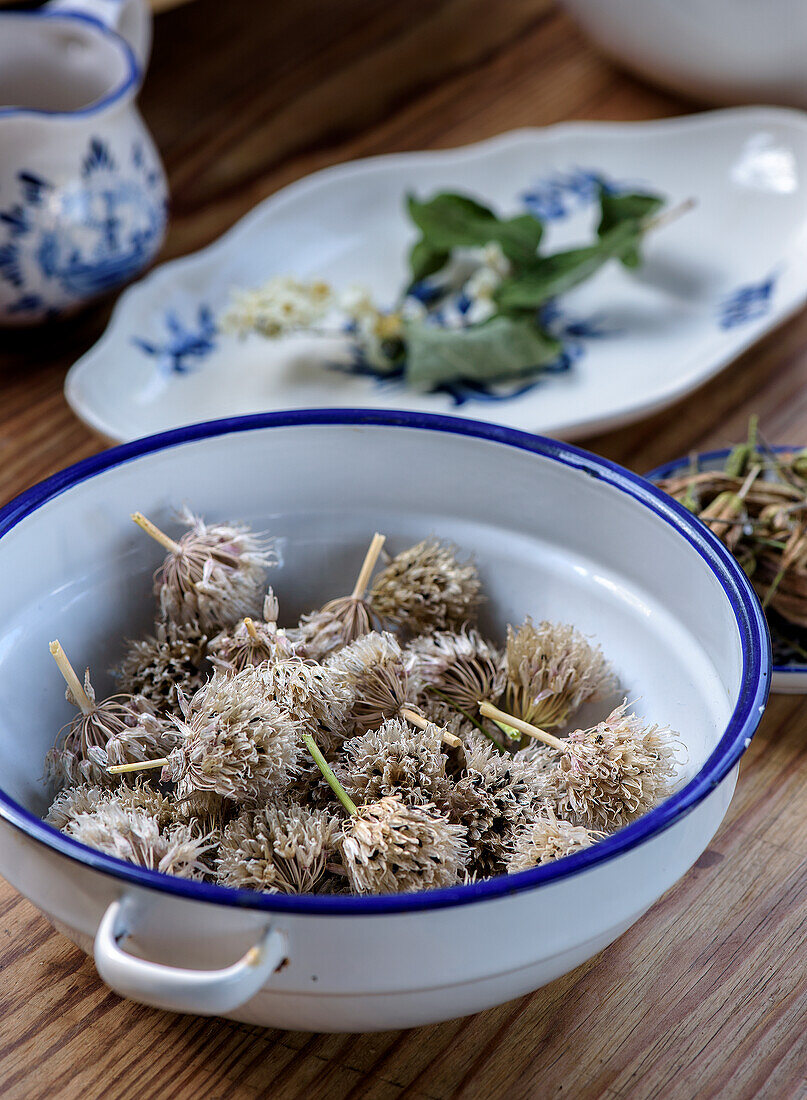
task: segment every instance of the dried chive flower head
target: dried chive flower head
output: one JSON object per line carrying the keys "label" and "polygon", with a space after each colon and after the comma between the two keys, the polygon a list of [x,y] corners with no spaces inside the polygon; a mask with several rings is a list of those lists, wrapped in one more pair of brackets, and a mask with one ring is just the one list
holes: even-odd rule
{"label": "dried chive flower head", "polygon": [[145,809],[127,805],[118,800],[114,795],[91,810],[77,814],[68,821],[63,831],[82,843],[116,857],[147,868],[180,877],[196,879],[202,878],[207,870],[202,858],[211,846],[209,838],[196,836],[188,825],[178,824],[162,826],[156,817]]}
{"label": "dried chive flower head", "polygon": [[259,668],[249,667],[235,676],[218,673],[189,703],[184,720],[175,719],[182,741],[171,753],[162,774],[163,780],[179,784],[178,797],[196,792],[210,791],[236,802],[261,802],[286,786],[300,755],[299,723],[275,701],[267,696]]}
{"label": "dried chive flower head", "polygon": [[583,703],[601,698],[614,689],[617,681],[600,648],[592,644],[570,625],[541,622],[536,628],[529,617],[517,631],[509,626],[506,651],[507,677],[506,710],[525,721],[546,729],[564,725]]}
{"label": "dried chive flower head", "polygon": [[414,639],[406,649],[407,668],[420,693],[436,688],[452,702],[474,714],[479,700],[497,700],[504,690],[506,678],[503,654],[483,638],[475,628],[466,628],[459,632],[437,632],[433,634],[424,634]]}
{"label": "dried chive flower head", "polygon": [[341,847],[343,863],[353,890],[359,894],[398,893],[450,886],[459,882],[468,858],[463,826],[450,823],[430,806],[406,806],[396,795],[389,795],[376,802],[363,806],[343,824]]}
{"label": "dried chive flower head", "polygon": [[93,812],[98,807],[114,801],[126,809],[141,810],[157,820],[160,826],[168,825],[174,818],[173,800],[139,779],[131,786],[124,782],[114,789],[87,784],[66,788],[57,794],[44,820],[59,830],[64,830],[68,823],[80,815]]}
{"label": "dried chive flower head", "polygon": [[521,829],[515,834],[507,863],[507,872],[511,874],[562,858],[583,850],[597,841],[604,834],[593,832],[582,826],[572,824],[557,817],[549,805],[539,816]]}
{"label": "dried chive flower head", "polygon": [[138,706],[138,701],[129,695],[117,695],[98,702],[87,669],[80,698],[68,687],[64,696],[80,712],[61,732],[56,744],[47,755],[45,765],[46,779],[57,784],[74,786],[84,783],[108,785],[118,782],[107,773],[107,765],[146,761],[174,746],[175,739],[166,725]]}
{"label": "dried chive flower head", "polygon": [[602,722],[590,729],[574,731],[567,739],[568,745],[559,762],[549,774],[557,812],[590,828],[609,831],[623,827],[650,810],[671,792],[677,769],[676,751],[680,744],[670,731],[647,722],[634,714],[628,713],[626,700]]}
{"label": "dried chive flower head", "polygon": [[452,630],[473,619],[481,599],[481,585],[477,569],[473,562],[460,563],[455,548],[432,538],[423,541],[397,555],[377,576],[371,588],[369,600],[374,612],[384,620],[415,634],[437,630]]}
{"label": "dried chive flower head", "polygon": [[403,653],[395,637],[388,633],[371,632],[355,640],[328,659],[326,667],[343,678],[350,686],[353,696],[351,715],[355,731],[360,733],[377,727],[386,719],[396,716],[412,696]]}
{"label": "dried chive flower head", "polygon": [[338,670],[297,656],[293,656],[268,662],[258,667],[256,674],[267,697],[274,699],[292,718],[311,731],[315,730],[321,735],[318,739],[329,748],[348,734],[351,726],[351,707],[354,701],[354,693],[346,679]]}
{"label": "dried chive flower head", "polygon": [[480,734],[466,740],[466,770],[448,793],[449,820],[460,822],[466,827],[468,841],[472,849],[475,869],[485,877],[503,870],[514,831],[525,824],[533,814],[534,807],[542,802],[548,791],[548,778],[540,767],[529,761],[499,751]]}
{"label": "dried chive flower head", "polygon": [[[185,507],[178,518],[191,529],[177,541],[161,538],[171,546],[163,564],[155,575],[155,593],[158,597],[162,616],[169,620],[181,623],[197,623],[204,632],[211,634],[248,615],[255,614],[260,605],[264,590],[266,569],[277,561],[271,541],[254,534],[243,524],[207,524]],[[136,513],[136,521],[153,535],[153,526]]]}
{"label": "dried chive flower head", "polygon": [[366,589],[385,540],[383,535],[375,533],[365,557],[351,595],[332,600],[325,604],[321,610],[303,616],[292,636],[298,651],[301,655],[320,661],[356,639],[380,626],[380,619],[365,597]]}
{"label": "dried chive flower head", "polygon": [[154,634],[130,643],[129,650],[115,673],[122,690],[127,693],[141,696],[159,713],[176,712],[179,708],[178,691],[189,697],[203,686],[207,678],[204,668],[206,656],[207,639],[196,623],[157,623]]}
{"label": "dried chive flower head", "polygon": [[298,805],[275,805],[254,811],[244,811],[225,827],[221,840],[216,868],[217,880],[224,885],[261,891],[294,894],[313,892],[326,874],[326,864],[336,851],[339,823],[330,812]]}
{"label": "dried chive flower head", "polygon": [[371,802],[395,793],[403,802],[413,805],[439,804],[445,803],[449,782],[446,775],[446,755],[442,752],[441,730],[432,724],[425,730],[415,730],[400,718],[386,721],[377,729],[368,731],[345,742],[342,747],[341,762],[334,766],[335,774],[351,798],[358,802]]}
{"label": "dried chive flower head", "polygon": [[259,665],[266,661],[280,660],[294,655],[294,646],[284,630],[278,627],[278,602],[271,588],[264,600],[263,619],[254,620],[249,617],[240,620],[234,627],[222,632],[210,641],[209,654],[212,663],[225,671],[239,672],[249,665]]}

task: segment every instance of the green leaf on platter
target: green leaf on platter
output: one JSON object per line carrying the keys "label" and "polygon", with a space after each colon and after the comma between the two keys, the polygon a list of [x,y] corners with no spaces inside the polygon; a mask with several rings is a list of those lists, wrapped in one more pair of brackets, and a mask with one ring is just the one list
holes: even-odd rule
{"label": "green leaf on platter", "polygon": [[524,214],[508,219],[501,219],[489,208],[467,196],[451,193],[441,193],[424,202],[410,194],[407,199],[408,213],[421,232],[423,241],[435,252],[447,252],[456,247],[481,247],[492,242],[498,242],[505,255],[515,264],[527,264],[535,260],[543,229],[542,223],[530,214]]}
{"label": "green leaf on platter", "polygon": [[530,269],[504,279],[493,295],[500,309],[508,313],[538,309],[550,299],[566,292],[592,276],[611,259],[620,258],[636,249],[643,232],[641,224],[634,219],[619,223],[604,233],[596,244],[540,257]]}
{"label": "green leaf on platter", "polygon": [[416,283],[441,270],[450,259],[450,251],[437,249],[425,238],[421,238],[412,246],[409,256],[409,262],[412,284]]}
{"label": "green leaf on platter", "polygon": [[480,382],[506,381],[534,373],[556,359],[562,349],[559,341],[540,330],[532,319],[497,316],[487,322],[462,329],[447,329],[421,322],[409,322],[405,328],[406,353],[405,378],[408,384],[423,391],[430,391],[441,385],[462,380]]}
{"label": "green leaf on platter", "polygon": [[[664,204],[664,200],[659,196],[649,193],[610,194],[601,187],[600,195],[601,216],[597,231],[598,237],[602,237],[617,226],[626,222],[634,222],[641,225],[658,212]],[[641,256],[638,246],[628,249],[619,257],[624,266],[637,269],[641,264]]]}

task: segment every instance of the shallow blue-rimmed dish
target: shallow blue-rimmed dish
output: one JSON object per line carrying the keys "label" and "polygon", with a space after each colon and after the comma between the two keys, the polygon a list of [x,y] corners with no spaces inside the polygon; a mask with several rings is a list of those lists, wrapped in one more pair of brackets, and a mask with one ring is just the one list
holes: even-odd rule
{"label": "shallow blue-rimmed dish", "polygon": [[[408,1026],[471,1012],[536,988],[591,956],[621,933],[698,858],[725,814],[736,780],[736,766],[765,709],[770,671],[770,648],[764,617],[745,576],[721,544],[682,508],[641,478],[568,445],[468,420],[369,410],[321,410],[261,415],[199,425],[127,444],[80,463],[27,492],[0,512],[0,569],[15,581],[0,593],[0,871],[87,951],[93,943],[101,975],[120,992],[148,1003],[293,1028],[360,1030]],[[669,800],[633,825],[578,856],[517,875],[429,893],[369,898],[263,896],[172,878],[115,860],[64,837],[38,819],[47,802],[39,777],[45,752],[69,714],[45,644],[57,634],[76,662],[102,671],[115,659],[114,640],[148,626],[151,576],[158,559],[127,518],[136,507],[170,527],[170,508],[185,500],[211,517],[240,517],[280,536],[284,562],[272,579],[288,621],[344,586],[370,530],[384,530],[393,549],[433,531],[476,553],[489,596],[488,629],[525,615],[567,619],[598,638],[617,668],[625,690],[647,714],[678,729],[688,749],[679,788]],[[211,972],[244,952],[241,964]]]}
{"label": "shallow blue-rimmed dish", "polygon": [[[771,691],[781,694],[807,694],[807,664],[794,662],[786,664],[776,664],[772,665]],[[677,476],[692,464],[693,456],[684,456],[661,465],[648,473],[647,478],[654,483],[666,478]],[[697,454],[695,458],[699,470],[721,469],[731,452],[731,448],[723,448]],[[778,453],[786,453],[801,450],[800,447],[779,446],[772,449]]]}

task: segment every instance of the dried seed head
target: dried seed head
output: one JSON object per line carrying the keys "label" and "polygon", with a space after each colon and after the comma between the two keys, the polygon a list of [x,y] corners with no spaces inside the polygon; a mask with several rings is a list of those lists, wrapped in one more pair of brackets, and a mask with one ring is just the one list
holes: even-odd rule
{"label": "dried seed head", "polygon": [[264,601],[263,620],[241,619],[235,626],[213,638],[209,646],[210,661],[217,667],[228,672],[239,672],[249,665],[259,665],[266,661],[279,660],[294,656],[295,648],[285,630],[278,628],[278,604],[271,587]]}
{"label": "dried seed head", "polygon": [[185,508],[179,517],[191,529],[178,540],[179,552],[170,552],[155,576],[155,593],[158,597],[162,615],[169,620],[181,623],[197,622],[204,632],[212,634],[243,617],[257,613],[264,590],[266,569],[278,562],[271,541],[254,534],[243,524],[208,524]]}
{"label": "dried seed head", "polygon": [[325,666],[343,678],[353,692],[351,715],[355,732],[360,733],[377,728],[384,720],[396,716],[402,707],[413,699],[402,650],[394,636],[386,632],[380,633],[374,631],[357,639],[328,659]]}
{"label": "dried seed head", "polygon": [[419,636],[410,643],[406,650],[407,669],[416,686],[418,696],[428,697],[429,688],[435,688],[457,705],[475,714],[479,700],[496,701],[503,693],[506,681],[504,655],[482,637],[475,628],[466,628],[459,632],[439,632]]}
{"label": "dried seed head", "polygon": [[519,830],[514,836],[507,863],[507,873],[513,874],[581,851],[595,843],[604,834],[594,832],[556,817],[552,809],[547,806],[537,818]]}
{"label": "dried seed head", "polygon": [[455,548],[436,539],[427,539],[397,555],[377,576],[371,588],[369,600],[374,612],[384,620],[406,629],[413,634],[437,630],[452,630],[473,619],[481,599],[481,584],[476,566],[471,562],[460,563]]}
{"label": "dried seed head", "polygon": [[341,847],[343,861],[351,885],[356,893],[398,893],[450,886],[459,881],[468,858],[463,826],[450,823],[431,806],[406,806],[396,795],[389,795],[376,802],[361,807],[356,814],[343,824]]}
{"label": "dried seed head", "polygon": [[432,724],[425,730],[415,730],[403,720],[390,719],[377,728],[343,743],[341,761],[334,766],[335,774],[351,798],[357,802],[373,802],[384,796],[394,794],[409,805],[441,804],[445,802],[449,783],[446,774],[446,755],[442,752],[441,731]]}
{"label": "dried seed head", "polygon": [[346,634],[343,622],[334,614],[323,609],[302,616],[297,627],[289,632],[289,636],[295,648],[295,652],[304,657],[318,661],[323,661],[331,654],[336,652],[346,644]]}
{"label": "dried seed head", "polygon": [[[57,786],[75,786],[85,783],[114,786],[119,780],[107,773],[107,765],[148,760],[170,750],[176,743],[176,735],[170,726],[145,709],[146,701],[130,695],[115,695],[97,703],[88,670],[85,674],[84,687],[91,708],[80,712],[60,733],[56,744],[45,757],[45,778]],[[68,688],[65,694],[68,701],[75,706],[80,705]]]}
{"label": "dried seed head", "polygon": [[643,718],[627,713],[627,700],[593,729],[575,731],[568,736],[568,747],[548,776],[558,814],[591,828],[610,831],[625,826],[651,809],[671,792],[677,769],[676,750],[681,744],[668,729],[649,724]]}
{"label": "dried seed head", "polygon": [[190,827],[194,835],[208,835],[219,840],[222,829],[235,809],[235,803],[212,791],[191,791],[188,782],[186,781],[176,787],[172,800],[172,810],[175,820]]}
{"label": "dried seed head", "polygon": [[180,824],[161,826],[158,819],[145,809],[123,804],[113,797],[89,811],[76,814],[64,826],[63,831],[82,843],[116,857],[147,868],[186,878],[201,879],[208,870],[201,859],[211,846],[209,838],[195,836],[188,826]]}
{"label": "dried seed head", "polygon": [[466,827],[468,841],[473,853],[473,864],[483,878],[502,871],[514,831],[530,820],[537,804],[541,803],[546,794],[548,781],[542,770],[530,761],[501,752],[477,733],[474,738],[466,740],[466,770],[450,791],[448,801],[449,820],[462,823]]}
{"label": "dried seed head", "polygon": [[529,616],[517,631],[509,626],[506,651],[507,671],[507,689],[505,709],[519,718],[545,729],[564,725],[583,703],[602,698],[616,687],[616,679],[601,651],[570,625],[541,622],[536,629]]}
{"label": "dried seed head", "polygon": [[44,820],[59,830],[64,830],[67,824],[82,814],[90,813],[99,807],[114,802],[126,809],[141,810],[157,820],[161,828],[174,820],[174,811],[171,799],[149,785],[141,778],[131,785],[123,782],[113,789],[87,784],[64,789],[57,795]]}
{"label": "dried seed head", "polygon": [[320,662],[346,645],[380,626],[380,620],[364,600],[351,597],[344,597],[330,601],[322,609],[303,616],[300,620],[297,629],[289,632],[299,654]]}
{"label": "dried seed head", "polygon": [[280,892],[289,894],[310,893],[320,884],[326,873],[326,863],[335,853],[339,827],[337,819],[328,812],[297,805],[274,805],[255,811],[244,811],[225,828],[220,844],[216,872],[218,881],[224,885],[273,893]]}
{"label": "dried seed head", "polygon": [[206,656],[207,638],[196,623],[179,624],[169,622],[156,624],[155,634],[131,643],[128,652],[115,673],[122,690],[127,693],[142,696],[157,713],[170,713],[179,710],[177,690],[190,697],[205,683],[207,676],[204,670]]}
{"label": "dried seed head", "polygon": [[175,719],[182,741],[172,752],[162,774],[163,780],[180,783],[180,796],[201,791],[211,791],[235,802],[262,802],[286,786],[300,755],[300,724],[273,699],[268,698],[260,669],[250,666],[237,675],[215,674],[212,680],[191,700],[184,720]]}
{"label": "dried seed head", "polygon": [[272,698],[295,720],[308,728],[309,732],[318,732],[318,740],[329,748],[348,734],[351,726],[351,709],[354,699],[354,694],[349,683],[338,670],[297,656],[293,656],[262,664],[256,671],[266,697]]}

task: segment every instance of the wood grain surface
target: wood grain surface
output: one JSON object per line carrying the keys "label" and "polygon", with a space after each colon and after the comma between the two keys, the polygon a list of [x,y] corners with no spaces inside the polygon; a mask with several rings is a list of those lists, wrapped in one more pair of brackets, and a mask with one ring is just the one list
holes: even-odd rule
{"label": "wood grain surface", "polygon": [[[478,1016],[415,1031],[357,1036],[311,1036],[166,1014],[123,1001],[99,983],[92,964],[8,886],[0,883],[0,1095],[11,1098],[285,1098],[310,1097],[441,1100],[447,1097],[774,1098],[807,1097],[807,711],[801,698],[774,697],[748,754],[727,822],[694,869],[621,939],[598,957],[541,991]],[[268,193],[315,168],[372,153],[460,144],[513,128],[574,118],[639,119],[682,113],[691,106],[635,82],[598,57],[550,0],[302,0],[287,5],[254,0],[201,0],[160,15],[142,107],[166,161],[173,193],[173,217],[164,258],[205,245]],[[589,439],[591,449],[640,471],[693,448],[724,444],[742,435],[749,411],[758,411],[765,436],[773,441],[807,445],[807,315],[802,313],[713,381],[674,408],[625,430]],[[66,368],[101,334],[110,308],[104,303],[68,325],[32,333],[0,334],[0,496],[3,500],[100,446],[69,412],[60,391]]]}

